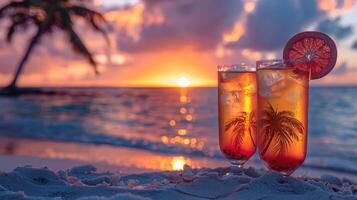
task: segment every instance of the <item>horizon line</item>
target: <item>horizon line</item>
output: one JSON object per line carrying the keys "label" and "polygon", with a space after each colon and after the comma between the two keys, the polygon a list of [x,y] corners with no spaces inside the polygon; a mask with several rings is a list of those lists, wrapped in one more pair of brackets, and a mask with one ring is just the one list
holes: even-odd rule
{"label": "horizon line", "polygon": [[[31,88],[37,88],[48,89],[52,88],[56,89],[65,88],[71,89],[70,88],[117,88],[217,88],[217,86],[210,85],[206,86],[189,86],[185,87],[175,86],[154,86],[156,85],[143,86],[137,85],[139,86],[127,85],[118,86],[98,85],[74,85],[70,86],[66,85],[68,86],[22,86],[18,87],[19,89],[24,88],[24,89]],[[357,87],[357,84],[328,84],[324,85],[320,84],[310,84],[309,87],[317,88],[322,87]],[[0,89],[4,87],[2,86],[1,86]]]}

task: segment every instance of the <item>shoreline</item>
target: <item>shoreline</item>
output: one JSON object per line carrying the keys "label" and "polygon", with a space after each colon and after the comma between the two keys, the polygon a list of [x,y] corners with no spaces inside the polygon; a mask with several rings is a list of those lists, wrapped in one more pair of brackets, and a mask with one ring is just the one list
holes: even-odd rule
{"label": "shoreline", "polygon": [[[41,164],[41,166],[45,166],[48,158],[50,164],[54,160],[64,160],[65,162],[83,164],[91,164],[105,166],[104,168],[113,169],[129,169],[128,172],[133,168],[140,172],[149,171],[174,170],[182,169],[185,164],[189,164],[194,168],[208,167],[213,168],[227,166],[229,163],[222,159],[218,159],[203,157],[194,157],[181,154],[166,154],[140,149],[117,146],[102,144],[89,144],[55,141],[18,138],[12,138],[0,137],[0,155],[6,156],[8,165],[12,164],[13,168],[17,167],[16,162],[11,161],[12,156],[16,161],[18,156],[38,158],[39,163],[35,163],[35,166]],[[31,159],[28,159],[23,162],[26,166],[25,161],[31,162]],[[65,165],[69,168],[74,165]],[[0,166],[0,170],[4,170],[1,165]]]}
{"label": "shoreline", "polygon": [[[18,167],[22,167],[28,165],[35,167],[47,167],[53,170],[57,170],[65,168],[70,168],[77,165],[90,164],[95,165],[99,171],[110,171],[114,172],[119,171],[123,173],[135,173],[152,172],[166,170],[181,170],[185,164],[192,166],[192,168],[210,168],[225,167],[229,166],[228,162],[224,159],[218,159],[203,157],[192,157],[185,155],[175,155],[165,154],[139,149],[108,145],[86,144],[41,140],[18,138],[10,138],[0,137],[0,163],[6,163],[0,166],[0,171],[10,171]],[[357,181],[357,173],[349,173],[340,169],[327,168],[310,163],[306,163],[293,173],[294,176],[302,176],[319,177],[326,174],[331,174],[340,178],[348,177],[349,179]],[[258,169],[267,169],[261,161],[256,161],[253,158],[245,164],[245,167],[254,167]]]}

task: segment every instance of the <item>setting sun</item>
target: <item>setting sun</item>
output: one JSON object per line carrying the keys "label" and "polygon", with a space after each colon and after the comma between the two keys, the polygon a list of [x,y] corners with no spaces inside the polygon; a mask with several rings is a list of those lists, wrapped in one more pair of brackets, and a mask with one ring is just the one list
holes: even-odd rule
{"label": "setting sun", "polygon": [[190,86],[191,82],[188,78],[183,76],[184,77],[180,77],[177,81],[177,84],[181,87],[186,87]]}

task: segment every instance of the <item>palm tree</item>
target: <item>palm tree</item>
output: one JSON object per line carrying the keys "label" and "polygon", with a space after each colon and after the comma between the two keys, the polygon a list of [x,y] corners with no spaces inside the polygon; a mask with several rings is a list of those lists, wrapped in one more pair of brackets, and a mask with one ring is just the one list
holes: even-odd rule
{"label": "palm tree", "polygon": [[20,30],[27,30],[29,26],[36,26],[36,32],[31,39],[23,56],[19,63],[13,79],[6,88],[8,91],[13,92],[17,89],[16,84],[19,77],[29,57],[35,46],[39,43],[41,38],[46,34],[51,34],[54,30],[56,28],[64,32],[67,36],[74,52],[84,56],[93,67],[96,74],[98,74],[97,66],[93,56],[74,29],[73,19],[77,18],[81,18],[90,25],[92,29],[103,34],[107,42],[109,43],[107,35],[101,25],[106,23],[104,16],[98,12],[85,7],[84,0],[12,0],[8,3],[0,8],[0,19],[8,18],[11,23],[8,28],[6,38],[8,42],[11,42],[15,33]]}
{"label": "palm tree", "polygon": [[253,136],[254,133],[255,135],[256,129],[256,120],[255,113],[254,111],[249,113],[249,115],[245,112],[241,112],[235,117],[227,122],[225,126],[225,131],[227,131],[231,130],[233,134],[234,139],[232,141],[232,145],[234,146],[238,146],[242,144],[244,135],[246,131],[246,129],[249,133],[251,140],[255,146],[255,140]]}
{"label": "palm tree", "polygon": [[269,103],[268,107],[261,113],[261,118],[258,122],[262,124],[261,135],[261,141],[260,146],[263,147],[260,155],[264,155],[271,145],[272,142],[275,137],[277,142],[272,147],[274,152],[283,153],[287,150],[294,140],[299,141],[299,134],[303,134],[304,130],[304,127],[302,123],[294,117],[294,113],[290,111],[278,111],[278,109],[274,109],[274,107]]}

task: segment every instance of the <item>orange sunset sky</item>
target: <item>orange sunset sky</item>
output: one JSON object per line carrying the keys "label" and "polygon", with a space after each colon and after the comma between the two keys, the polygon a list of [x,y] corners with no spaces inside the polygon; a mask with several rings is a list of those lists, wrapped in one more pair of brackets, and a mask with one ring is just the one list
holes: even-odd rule
{"label": "orange sunset sky", "polygon": [[[323,79],[313,82],[318,85],[346,85],[357,84],[357,38],[356,34],[357,22],[357,8],[355,0],[205,0],[128,0],[121,1],[110,0],[98,0],[93,2],[93,7],[104,12],[109,24],[107,28],[111,43],[110,47],[106,46],[105,42],[100,35],[95,34],[84,24],[80,21],[76,24],[76,28],[92,51],[99,65],[100,75],[96,76],[91,68],[82,57],[73,54],[67,42],[66,37],[59,32],[42,39],[41,44],[37,46],[20,80],[20,86],[177,86],[179,80],[185,79],[192,86],[214,86],[216,82],[216,68],[217,64],[252,63],[259,59],[280,58],[284,43],[295,33],[305,30],[316,30],[325,32],[333,37],[337,44],[339,52],[337,65],[331,74]],[[8,44],[5,40],[6,22],[1,22],[0,27],[0,84],[4,85],[10,80],[27,43],[31,33],[16,35],[13,44]],[[8,1],[0,0],[1,5]]]}

